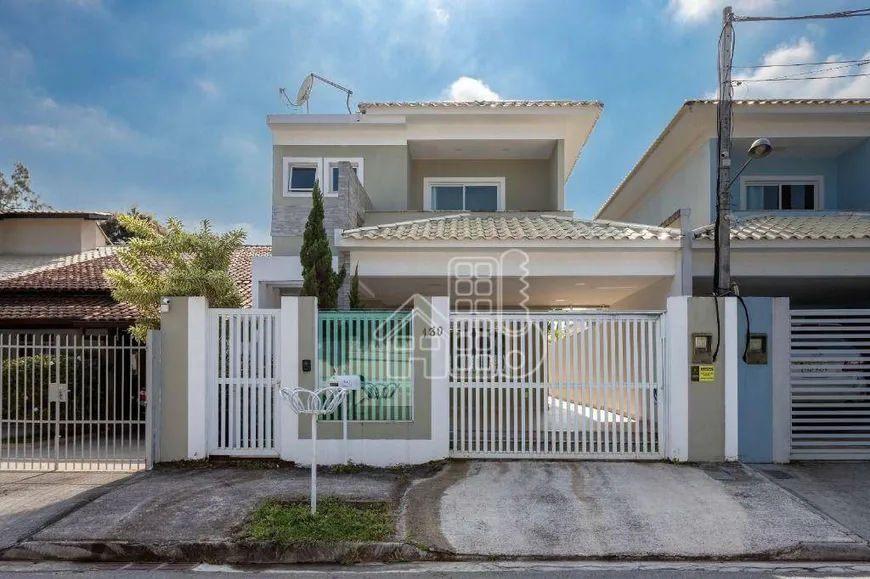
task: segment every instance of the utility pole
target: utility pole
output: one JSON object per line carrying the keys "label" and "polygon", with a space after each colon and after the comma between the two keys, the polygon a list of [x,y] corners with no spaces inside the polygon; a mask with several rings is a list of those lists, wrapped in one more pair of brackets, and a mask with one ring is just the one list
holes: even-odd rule
{"label": "utility pole", "polygon": [[733,13],[730,5],[723,9],[723,25],[718,48],[718,68],[719,88],[718,111],[718,167],[717,214],[714,240],[716,251],[716,259],[714,275],[714,290],[716,295],[724,295],[731,291],[731,261],[730,220],[731,208],[729,188],[731,162],[732,108],[732,83],[731,85],[733,34]]}

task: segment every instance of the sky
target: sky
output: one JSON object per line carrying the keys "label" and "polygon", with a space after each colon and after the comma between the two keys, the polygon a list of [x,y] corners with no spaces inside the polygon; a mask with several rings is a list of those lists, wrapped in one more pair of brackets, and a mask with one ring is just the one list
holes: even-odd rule
{"label": "sky", "polygon": [[[309,71],[328,77],[354,90],[353,102],[391,100],[558,99],[603,101],[605,109],[567,184],[567,206],[580,217],[591,217],[687,99],[710,97],[716,89],[716,51],[723,0],[0,0],[0,171],[8,175],[17,160],[31,168],[33,189],[55,208],[118,211],[134,206],[162,217],[176,216],[190,226],[207,217],[218,230],[245,227],[251,243],[269,243],[271,143],[264,117],[269,113],[287,112],[277,93],[282,86],[292,95]],[[789,22],[736,23],[735,66],[870,58],[870,18]],[[735,88],[736,97],[870,97],[870,76],[795,82],[747,82]],[[794,15],[870,7],[870,0],[731,0],[737,15]],[[752,81],[827,68],[815,76],[870,72],[870,68],[808,67],[736,69],[734,77]],[[345,113],[344,94],[317,83],[311,99],[311,113]]]}

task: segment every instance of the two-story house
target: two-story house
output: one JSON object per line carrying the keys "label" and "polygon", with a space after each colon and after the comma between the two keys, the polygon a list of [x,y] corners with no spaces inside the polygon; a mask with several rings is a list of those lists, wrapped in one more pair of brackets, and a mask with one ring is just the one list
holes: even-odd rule
{"label": "two-story house", "polygon": [[[744,166],[750,144],[758,137],[767,137],[774,147],[771,156],[750,163],[731,185],[732,211],[732,274],[743,295],[788,296],[795,306],[867,307],[870,297],[870,99],[841,100],[763,100],[735,102],[733,122],[732,177]],[[696,296],[712,292],[713,248],[718,154],[716,132],[716,100],[687,101],[595,216],[599,218],[667,226],[681,209],[689,209],[694,236],[691,266]]]}
{"label": "two-story house", "polygon": [[279,295],[297,293],[302,281],[298,254],[316,180],[325,192],[325,222],[333,238],[333,256],[352,270],[358,266],[366,306],[399,307],[413,295],[452,295],[454,308],[485,307],[488,298],[493,308],[524,306],[535,308],[594,306],[629,307],[635,294],[656,283],[670,288],[678,283],[680,236],[676,229],[575,218],[565,207],[565,185],[602,110],[601,103],[570,101],[504,101],[496,102],[388,102],[359,104],[359,114],[325,115],[284,114],[267,116],[273,138],[272,255],[254,260],[254,306],[277,307]]}

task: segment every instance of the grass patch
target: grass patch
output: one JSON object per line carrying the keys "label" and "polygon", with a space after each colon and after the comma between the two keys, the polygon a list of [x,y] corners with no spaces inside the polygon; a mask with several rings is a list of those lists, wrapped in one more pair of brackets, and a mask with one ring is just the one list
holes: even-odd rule
{"label": "grass patch", "polygon": [[284,543],[305,542],[344,542],[387,541],[392,539],[396,532],[394,516],[389,502],[351,503],[335,497],[326,497],[318,501],[317,515],[313,518],[310,513],[310,505],[306,502],[289,502],[272,499],[267,501],[254,511],[249,521],[246,534],[247,538],[257,541],[272,541]]}

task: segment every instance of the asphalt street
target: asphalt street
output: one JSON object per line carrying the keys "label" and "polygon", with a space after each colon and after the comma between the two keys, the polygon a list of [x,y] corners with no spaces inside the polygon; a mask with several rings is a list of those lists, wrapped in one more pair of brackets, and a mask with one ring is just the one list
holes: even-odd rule
{"label": "asphalt street", "polygon": [[233,579],[243,576],[262,576],[298,579],[366,579],[382,577],[392,579],[417,579],[423,577],[454,579],[610,579],[625,577],[637,577],[645,579],[725,579],[736,575],[756,579],[790,578],[807,578],[830,579],[844,577],[870,578],[870,564],[792,564],[770,563],[605,563],[583,562],[502,562],[456,563],[429,563],[335,567],[317,567],[309,566],[287,567],[235,568],[207,564],[170,566],[158,564],[97,565],[60,563],[28,563],[0,562],[0,579],[35,579],[93,577],[97,579],[115,577],[123,579],[177,579],[186,578],[211,579]]}

